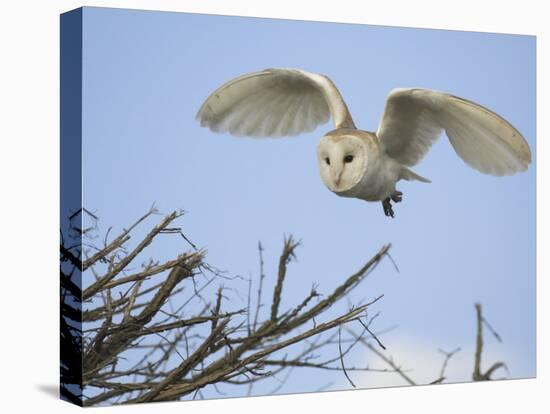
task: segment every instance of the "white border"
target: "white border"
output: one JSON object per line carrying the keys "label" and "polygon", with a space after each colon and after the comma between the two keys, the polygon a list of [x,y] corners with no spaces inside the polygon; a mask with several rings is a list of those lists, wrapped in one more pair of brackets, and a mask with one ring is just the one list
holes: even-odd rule
{"label": "white border", "polygon": [[[63,413],[77,411],[74,407],[58,401],[49,393],[43,391],[44,386],[56,384],[58,373],[58,286],[57,261],[59,190],[59,130],[58,115],[59,97],[58,66],[59,13],[81,6],[81,1],[47,1],[5,2],[0,6],[1,78],[0,164],[1,190],[0,239],[3,262],[0,295],[2,338],[2,412],[16,412],[38,409],[42,412]],[[283,411],[336,412],[343,409],[350,412],[495,412],[542,412],[549,402],[543,391],[549,385],[548,374],[548,317],[549,311],[544,292],[548,292],[548,262],[541,252],[549,252],[545,232],[547,220],[541,212],[548,211],[547,194],[541,183],[550,182],[545,162],[550,136],[546,115],[550,113],[547,94],[550,70],[547,14],[543,1],[474,1],[464,0],[451,2],[418,0],[360,2],[350,0],[322,1],[277,0],[266,2],[249,0],[125,1],[90,1],[85,5],[311,20],[527,34],[537,34],[538,64],[538,133],[537,148],[538,170],[538,252],[537,256],[538,338],[538,378],[534,380],[507,381],[499,383],[454,385],[328,393],[155,405],[153,409],[165,412],[279,412]],[[106,409],[118,412],[151,412],[152,405]]]}

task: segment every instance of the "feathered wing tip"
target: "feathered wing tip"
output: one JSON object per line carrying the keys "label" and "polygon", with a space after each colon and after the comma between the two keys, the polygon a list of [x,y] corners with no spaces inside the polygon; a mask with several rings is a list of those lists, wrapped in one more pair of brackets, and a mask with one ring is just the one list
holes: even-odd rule
{"label": "feathered wing tip", "polygon": [[453,147],[459,156],[471,167],[483,173],[497,176],[512,175],[516,173],[526,171],[532,160],[531,150],[527,142],[520,132],[506,120],[494,112],[473,102],[454,96],[449,96],[449,109],[445,115],[445,130]]}

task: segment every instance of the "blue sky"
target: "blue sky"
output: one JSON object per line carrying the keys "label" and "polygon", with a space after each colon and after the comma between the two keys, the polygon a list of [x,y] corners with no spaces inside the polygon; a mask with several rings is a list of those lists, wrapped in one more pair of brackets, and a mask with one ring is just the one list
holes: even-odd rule
{"label": "blue sky", "polygon": [[[445,91],[483,104],[506,118],[524,134],[535,156],[535,37],[418,29],[91,8],[84,9],[83,98],[83,205],[101,217],[101,231],[122,229],[144,213],[154,202],[163,213],[181,207],[189,213],[180,221],[186,234],[198,245],[208,248],[208,261],[218,267],[256,280],[258,274],[257,241],[264,243],[267,277],[273,280],[284,233],[302,239],[297,262],[291,265],[285,290],[287,306],[300,301],[314,283],[326,294],[387,242],[393,243],[391,253],[401,272],[397,274],[390,262],[383,263],[351,297],[356,301],[383,293],[386,297],[376,305],[378,328],[399,325],[383,338],[390,354],[418,373],[434,361],[434,380],[442,357],[436,349],[462,347],[462,356],[455,361],[453,381],[467,380],[471,372],[475,326],[474,301],[482,302],[486,317],[505,340],[501,345],[487,336],[487,364],[497,357],[508,363],[511,378],[535,376],[535,160],[526,173],[504,178],[482,175],[463,164],[444,136],[414,171],[432,180],[432,184],[399,182],[405,200],[396,206],[396,219],[385,218],[380,204],[338,197],[325,188],[318,174],[315,149],[319,138],[333,126],[327,123],[312,133],[292,138],[257,140],[215,134],[197,124],[194,117],[203,100],[218,86],[236,75],[269,67],[295,67],[328,75],[340,89],[359,128],[376,131],[388,91],[396,87],[423,87]],[[342,374],[296,371],[281,392],[312,391],[333,380],[336,390],[349,387]],[[169,258],[187,247],[167,237],[147,251],[153,258]],[[349,363],[379,365],[365,352],[357,351]],[[360,386],[382,385],[373,378],[354,378]],[[386,377],[384,385],[400,384],[399,379]],[[243,305],[235,296],[234,308]]]}

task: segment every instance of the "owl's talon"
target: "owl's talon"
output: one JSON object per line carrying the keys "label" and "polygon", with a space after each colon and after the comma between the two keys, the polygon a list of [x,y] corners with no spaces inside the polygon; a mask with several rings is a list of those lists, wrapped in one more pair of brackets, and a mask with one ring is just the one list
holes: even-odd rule
{"label": "owl's talon", "polygon": [[394,191],[390,197],[392,198],[390,199],[397,203],[401,202],[402,201],[403,193],[399,191]]}
{"label": "owl's talon", "polygon": [[390,198],[388,197],[382,201],[382,203],[385,215],[388,217],[394,218],[394,212],[392,207]]}

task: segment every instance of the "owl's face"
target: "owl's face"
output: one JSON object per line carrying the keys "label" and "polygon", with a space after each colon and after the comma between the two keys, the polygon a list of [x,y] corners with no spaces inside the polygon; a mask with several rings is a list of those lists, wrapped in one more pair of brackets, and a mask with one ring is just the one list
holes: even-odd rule
{"label": "owl's face", "polygon": [[317,155],[321,177],[326,186],[332,191],[336,193],[340,193],[348,191],[357,185],[366,173],[367,169],[367,146],[364,141],[360,137],[349,134],[332,135],[329,133],[322,138],[318,144]]}

